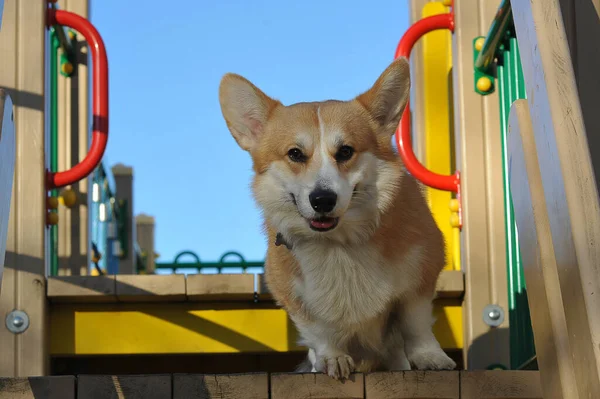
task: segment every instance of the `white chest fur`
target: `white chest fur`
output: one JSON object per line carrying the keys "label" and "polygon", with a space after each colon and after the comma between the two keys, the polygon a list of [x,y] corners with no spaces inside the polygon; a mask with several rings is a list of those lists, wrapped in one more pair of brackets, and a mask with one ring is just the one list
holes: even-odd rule
{"label": "white chest fur", "polygon": [[[404,265],[389,265],[374,247],[366,246],[349,248],[335,245],[313,245],[299,245],[294,248],[294,253],[301,266],[303,277],[295,282],[295,294],[300,297],[311,314],[324,322],[333,323],[352,324],[365,322],[384,312],[393,298],[401,297],[408,290],[415,286],[415,273],[408,270],[403,273]],[[409,263],[408,269],[414,269]],[[403,274],[410,278],[404,279]]]}

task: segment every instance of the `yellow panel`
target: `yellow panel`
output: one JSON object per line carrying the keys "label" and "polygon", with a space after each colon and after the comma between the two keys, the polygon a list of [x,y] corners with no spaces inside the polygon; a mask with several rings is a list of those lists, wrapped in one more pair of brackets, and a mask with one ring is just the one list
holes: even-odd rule
{"label": "yellow panel", "polygon": [[254,352],[299,350],[296,344],[296,332],[284,311],[279,309],[199,309],[184,303],[173,303],[169,304],[124,304],[102,305],[53,305],[51,311],[50,334],[52,354],[97,354],[188,353],[221,353]]}
{"label": "yellow panel", "polygon": [[[423,163],[429,169],[437,173],[448,175],[454,172],[454,162],[452,158],[453,134],[451,115],[451,97],[450,76],[452,65],[452,48],[451,33],[445,29],[426,34],[422,39],[424,88],[424,144],[425,149]],[[427,200],[435,219],[445,238],[447,249],[446,264],[445,269],[460,270],[460,259],[458,255],[458,242],[455,238],[455,234],[450,224],[451,212],[449,208],[449,204],[452,197],[451,193],[430,188],[427,188]],[[438,2],[430,2],[425,5],[422,11],[422,18],[449,12],[449,8]]]}
{"label": "yellow panel", "polygon": [[[50,315],[50,351],[52,355],[151,354],[268,352],[282,352],[304,350],[296,344],[297,332],[285,311],[278,309],[250,307],[245,309],[227,309],[225,304],[219,304],[220,309],[210,309],[208,305],[183,303],[147,304],[88,304],[84,305],[52,304]],[[442,309],[438,306],[434,312],[438,319],[433,329],[445,349],[461,348],[462,344],[462,326],[460,306],[453,304]]]}
{"label": "yellow panel", "polygon": [[463,331],[462,308],[460,304],[452,303],[448,301],[437,303],[433,311],[436,321],[433,327],[433,331],[443,349],[462,349],[463,345]]}

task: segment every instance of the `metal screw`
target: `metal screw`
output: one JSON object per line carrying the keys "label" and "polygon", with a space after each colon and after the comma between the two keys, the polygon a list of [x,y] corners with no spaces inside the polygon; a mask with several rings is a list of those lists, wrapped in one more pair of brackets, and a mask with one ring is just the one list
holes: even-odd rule
{"label": "metal screw", "polygon": [[493,309],[495,310],[491,310],[488,314],[488,317],[492,320],[497,321],[501,316],[500,312],[496,309]]}
{"label": "metal screw", "polygon": [[12,310],[7,316],[5,321],[7,329],[11,332],[15,334],[19,334],[27,330],[29,326],[29,319],[28,315],[24,312],[19,310]]}
{"label": "metal screw", "polygon": [[488,305],[484,308],[483,315],[484,322],[488,325],[492,327],[498,327],[503,323],[504,319],[504,311],[500,306],[491,304],[492,305]]}
{"label": "metal screw", "polygon": [[12,323],[15,327],[19,328],[23,326],[25,324],[25,320],[20,316],[15,316],[12,321]]}

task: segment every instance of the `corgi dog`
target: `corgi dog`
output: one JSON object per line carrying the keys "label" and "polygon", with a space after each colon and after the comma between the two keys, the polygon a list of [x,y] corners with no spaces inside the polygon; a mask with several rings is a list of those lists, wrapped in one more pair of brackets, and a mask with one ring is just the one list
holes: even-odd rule
{"label": "corgi dog", "polygon": [[432,331],[433,322],[432,305],[437,279],[445,263],[445,243],[425,200],[420,184],[407,172],[392,144],[392,137],[398,126],[409,97],[410,87],[409,62],[404,58],[399,58],[389,65],[370,89],[349,101],[332,100],[285,105],[264,93],[244,77],[230,73],[223,76],[219,89],[219,99],[223,116],[233,138],[252,157],[254,174],[252,186],[254,197],[263,213],[268,242],[265,270],[266,283],[276,302],[288,312],[301,337],[301,344],[309,348],[307,360],[298,368],[298,372],[322,372],[336,379],[347,379],[352,372],[421,369],[438,370],[455,368],[456,364],[442,349]]}

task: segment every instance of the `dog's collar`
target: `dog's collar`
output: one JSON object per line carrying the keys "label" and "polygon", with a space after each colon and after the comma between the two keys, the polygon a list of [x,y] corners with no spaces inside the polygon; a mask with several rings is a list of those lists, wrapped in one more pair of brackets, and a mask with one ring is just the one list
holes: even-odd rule
{"label": "dog's collar", "polygon": [[276,246],[285,245],[288,250],[292,250],[292,245],[286,241],[281,233],[277,233],[275,243]]}

